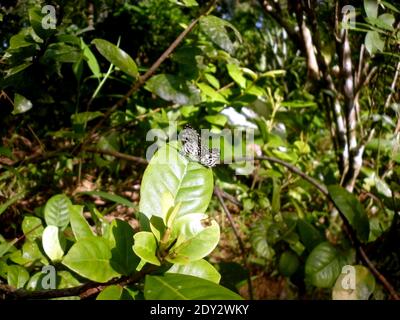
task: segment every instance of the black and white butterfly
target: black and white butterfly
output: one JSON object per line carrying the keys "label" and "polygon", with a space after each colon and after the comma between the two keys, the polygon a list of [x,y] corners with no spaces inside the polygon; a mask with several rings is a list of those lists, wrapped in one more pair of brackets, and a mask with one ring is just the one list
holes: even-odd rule
{"label": "black and white butterfly", "polygon": [[187,124],[179,136],[183,144],[182,149],[182,153],[186,156],[193,161],[199,162],[203,165],[210,168],[215,166],[219,160],[220,154],[219,150],[215,148],[209,149],[203,142],[202,144],[201,138],[197,131],[192,128]]}

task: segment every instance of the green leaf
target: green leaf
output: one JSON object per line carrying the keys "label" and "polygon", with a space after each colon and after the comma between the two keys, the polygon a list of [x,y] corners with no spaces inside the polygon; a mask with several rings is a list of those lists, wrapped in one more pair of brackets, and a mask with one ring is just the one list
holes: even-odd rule
{"label": "green leaf", "polygon": [[100,117],[104,115],[102,114],[104,113],[97,111],[93,112],[84,112],[73,114],[71,117],[73,124],[85,124],[90,121],[92,120]]}
{"label": "green leaf", "polygon": [[44,228],[43,229],[42,221],[40,218],[32,216],[25,216],[22,222],[21,228],[25,236],[28,240],[32,241],[41,236],[43,232]]}
{"label": "green leaf", "polygon": [[382,1],[382,0],[380,1],[381,3],[382,4],[391,10],[397,13],[400,13],[400,10],[396,7],[390,3],[386,1]]}
{"label": "green leaf", "polygon": [[117,67],[122,71],[127,74],[135,78],[138,76],[138,71],[137,66],[133,59],[124,51],[113,44],[103,39],[94,39],[92,42],[100,53],[104,57],[111,63]]}
{"label": "green leaf", "polygon": [[24,113],[28,111],[33,107],[32,102],[23,96],[17,93],[16,93],[14,97],[14,109],[12,112],[13,115]]}
{"label": "green leaf", "polygon": [[378,15],[378,1],[376,0],[364,0],[364,8],[368,18],[376,18]]}
{"label": "green leaf", "polygon": [[230,76],[242,89],[246,88],[246,79],[243,75],[243,73],[239,66],[238,66],[235,64],[227,64],[227,69]]}
{"label": "green leaf", "polygon": [[306,279],[313,285],[320,288],[331,288],[335,282],[338,276],[341,271],[341,264],[337,250],[331,245],[327,242],[323,242],[313,249],[306,261],[305,267],[305,271]]}
{"label": "green leaf", "polygon": [[41,272],[36,272],[29,280],[26,285],[26,289],[31,291],[36,290],[44,290],[44,288],[42,286],[42,281],[45,274]]}
{"label": "green leaf", "polygon": [[238,30],[231,24],[227,21],[211,15],[207,15],[209,16],[202,17],[200,21],[200,26],[201,30],[205,33],[212,42],[224,50],[231,54],[235,53],[234,52],[234,45],[232,41],[229,36],[226,28],[230,29],[234,32],[236,37],[240,42],[242,41],[241,36]]}
{"label": "green leaf", "polygon": [[164,276],[151,276],[147,275],[145,279],[144,295],[146,300],[243,300],[240,296],[233,292],[213,282],[188,275],[166,273]]}
{"label": "green leaf", "polygon": [[297,227],[301,242],[305,245],[306,248],[310,251],[316,246],[323,241],[323,238],[321,234],[313,225],[308,222],[301,219],[300,218],[297,222]]}
{"label": "green leaf", "polygon": [[210,101],[213,102],[220,102],[225,104],[228,103],[224,96],[223,96],[210,86],[204,83],[198,83],[197,86],[199,87],[203,94],[210,98]]}
{"label": "green leaf", "polygon": [[118,285],[111,285],[102,290],[98,296],[97,296],[96,300],[120,300],[121,297],[123,292],[123,287],[122,287]]}
{"label": "green leaf", "polygon": [[213,179],[212,170],[204,167],[198,163],[190,161],[179,153],[176,149],[168,145],[162,148],[154,155],[144,173],[140,191],[140,196],[139,211],[143,213],[150,219],[153,214],[164,218],[161,205],[162,195],[167,192],[173,194],[174,204],[181,202],[181,206],[178,217],[192,212],[203,213],[207,210],[213,191]]}
{"label": "green leaf", "polygon": [[189,275],[204,279],[218,284],[221,278],[221,276],[219,273],[210,263],[203,259],[194,261],[184,265],[174,264],[166,273],[173,273]]}
{"label": "green leaf", "polygon": [[291,276],[295,273],[298,268],[300,263],[297,254],[296,254],[291,251],[285,251],[280,257],[278,267],[281,274],[287,277]]}
{"label": "green leaf", "polygon": [[[5,242],[0,244],[0,257],[1,257],[8,252],[13,248],[14,244],[18,242],[18,238],[15,239],[9,242]],[[15,251],[15,248],[14,249]]]}
{"label": "green leaf", "polygon": [[170,250],[166,260],[172,263],[186,264],[193,261],[200,260],[212,252],[218,244],[220,236],[220,232],[219,225],[213,220],[209,221],[208,216],[204,214],[188,214],[176,220],[172,230],[172,239],[177,239],[176,243]]}
{"label": "green leaf", "polygon": [[81,46],[83,49],[83,55],[89,67],[93,74],[96,78],[100,78],[101,74],[100,68],[96,58],[89,46],[84,43],[83,39],[81,39]]}
{"label": "green leaf", "polygon": [[182,2],[177,0],[171,0],[169,1],[177,4],[180,5],[187,7],[191,7],[198,6],[198,4],[196,0],[182,0]]}
{"label": "green leaf", "polygon": [[134,295],[131,294],[130,290],[124,288],[119,285],[112,285],[107,287],[97,296],[96,300],[134,300]]}
{"label": "green leaf", "polygon": [[52,197],[48,200],[45,206],[44,210],[44,214],[45,220],[47,225],[51,225],[59,227],[63,230],[68,225],[69,221],[69,206],[73,204],[67,196],[63,194],[59,194]]}
{"label": "green leaf", "polygon": [[205,72],[204,76],[208,82],[210,84],[216,89],[220,89],[220,83],[218,79],[214,76],[212,74],[206,73]]}
{"label": "green leaf", "polygon": [[65,241],[60,232],[58,227],[50,225],[44,229],[42,237],[42,245],[44,250],[46,254],[53,262],[57,262],[61,260],[64,255]]}
{"label": "green leaf", "polygon": [[80,49],[75,46],[67,44],[62,42],[54,43],[49,45],[40,60],[41,63],[45,65],[51,63],[74,63],[78,62],[81,58],[81,53]]}
{"label": "green leaf", "polygon": [[369,237],[369,222],[368,217],[362,205],[356,197],[345,189],[339,186],[331,185],[328,189],[330,196],[335,204],[344,215],[354,230],[355,230],[358,237],[361,241],[366,242]]}
{"label": "green leaf", "polygon": [[57,288],[59,289],[75,287],[81,285],[81,283],[68,271],[58,271],[57,274]]}
{"label": "green leaf", "polygon": [[25,265],[23,266],[29,266],[38,261],[43,264],[48,264],[48,261],[39,248],[37,242],[33,241],[25,241],[22,247],[22,253],[21,258],[27,262],[23,264]]}
{"label": "green leaf", "polygon": [[[394,15],[387,13],[381,15],[377,18],[369,18],[367,21],[373,25],[383,30],[392,31],[394,30],[393,25],[395,21],[395,19]],[[382,33],[382,31],[378,30],[376,31]]]}
{"label": "green leaf", "polygon": [[84,219],[83,212],[83,206],[77,205],[70,205],[69,208],[70,221],[72,230],[76,240],[79,240],[85,238],[89,238],[93,236],[94,236],[93,232],[90,227],[90,226],[85,218]]}
{"label": "green leaf", "polygon": [[209,115],[204,117],[205,120],[210,123],[217,126],[224,127],[227,121],[227,117],[226,116],[221,114],[216,114],[218,115]]}
{"label": "green leaf", "polygon": [[111,265],[114,270],[121,274],[125,275],[129,275],[134,272],[139,262],[138,257],[134,253],[132,248],[134,244],[134,231],[127,221],[116,219],[112,221],[111,226],[109,241],[112,255],[111,260]]}
{"label": "green leaf", "polygon": [[267,240],[267,233],[270,226],[269,222],[264,220],[258,223],[254,226],[253,227],[250,234],[251,236],[250,240],[252,245],[252,246],[257,254],[259,256],[268,260],[272,259],[275,253],[274,250],[269,244]]}
{"label": "green leaf", "polygon": [[6,73],[5,78],[9,77],[18,73],[26,69],[32,65],[32,62],[26,62],[14,67],[7,70],[6,69]]}
{"label": "green leaf", "polygon": [[55,29],[50,29],[52,28],[47,29],[43,28],[42,23],[43,19],[45,18],[47,14],[42,14],[41,9],[42,8],[36,7],[29,9],[29,18],[31,25],[35,32],[40,38],[45,39],[56,33],[58,31]]}
{"label": "green leaf", "polygon": [[139,232],[134,235],[134,241],[133,250],[137,256],[139,256],[143,261],[159,266],[160,262],[156,255],[157,245],[156,240],[154,236],[151,232]]}
{"label": "green leaf", "polygon": [[201,103],[200,91],[192,84],[183,79],[181,79],[173,75],[165,74],[161,74],[154,76],[146,82],[146,89],[162,98],[167,101],[171,101],[177,104],[182,105],[195,105]]}
{"label": "green leaf", "polygon": [[18,289],[23,288],[26,283],[29,279],[29,274],[27,270],[23,267],[15,265],[12,265],[8,267],[7,274],[7,281],[8,285],[12,286]]}
{"label": "green leaf", "polygon": [[76,242],[71,248],[61,263],[81,276],[91,280],[104,283],[120,275],[111,266],[110,262],[112,255],[108,241],[105,239],[97,237],[90,237],[92,238],[82,239]]}
{"label": "green leaf", "polygon": [[[352,266],[348,265],[346,270],[342,270],[342,272],[338,278],[337,279],[332,291],[332,300],[368,300],[370,296],[375,289],[375,279],[368,269],[361,265]],[[343,272],[347,270],[347,272]]]}
{"label": "green leaf", "polygon": [[371,55],[372,55],[377,52],[381,52],[384,50],[385,44],[384,40],[382,39],[377,31],[368,31],[365,38],[365,44],[366,48]]}

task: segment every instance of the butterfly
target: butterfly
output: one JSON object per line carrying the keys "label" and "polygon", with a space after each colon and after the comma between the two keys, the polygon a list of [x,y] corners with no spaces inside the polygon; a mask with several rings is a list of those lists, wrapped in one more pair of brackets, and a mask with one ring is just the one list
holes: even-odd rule
{"label": "butterfly", "polygon": [[220,156],[219,150],[215,148],[210,149],[202,143],[201,138],[197,131],[188,125],[186,125],[184,129],[180,134],[180,138],[183,144],[182,151],[183,154],[193,161],[199,162],[203,165],[210,168],[215,166]]}

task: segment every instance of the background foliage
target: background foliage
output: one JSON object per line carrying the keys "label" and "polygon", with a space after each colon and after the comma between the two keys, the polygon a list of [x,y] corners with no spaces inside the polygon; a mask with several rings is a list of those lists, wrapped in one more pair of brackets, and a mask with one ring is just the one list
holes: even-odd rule
{"label": "background foliage", "polygon": [[[69,1],[9,0],[0,4],[0,135],[0,297],[131,299],[310,299],[397,299],[400,286],[400,221],[400,172],[399,19],[400,7],[385,1],[366,0],[353,3],[342,1],[221,1],[212,2],[189,0]],[[166,139],[171,133],[173,120],[180,131],[185,124],[219,133],[224,129],[255,128],[255,143],[246,146],[256,155],[254,172],[235,176],[238,170],[245,173],[244,163],[223,164],[230,154],[221,154],[221,164],[211,170],[178,154],[179,145],[164,145],[147,166],[146,153],[155,141],[145,141],[149,129],[156,129]],[[43,4],[56,6],[57,29],[42,29]],[[54,265],[57,273],[56,290],[43,291],[43,266]],[[343,289],[342,266],[355,265],[356,289]],[[165,151],[177,155],[177,162],[164,164]],[[244,145],[230,145],[226,149],[233,154]],[[345,5],[352,5],[355,10],[346,15]],[[80,284],[97,289],[88,293]],[[106,283],[105,290],[96,283]]]}

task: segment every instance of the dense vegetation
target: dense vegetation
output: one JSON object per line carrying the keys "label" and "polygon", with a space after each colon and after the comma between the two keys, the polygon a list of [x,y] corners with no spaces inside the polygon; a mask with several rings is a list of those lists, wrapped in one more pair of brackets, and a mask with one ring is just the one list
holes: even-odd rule
{"label": "dense vegetation", "polygon": [[[9,0],[0,3],[0,300],[34,298],[133,299],[399,299],[400,281],[400,112],[399,76],[400,70],[400,8],[395,2],[378,0],[350,1],[335,0],[261,1],[217,0],[115,0],[69,1]],[[211,131],[210,136],[200,138],[184,125]],[[218,164],[213,167],[211,142],[219,151]],[[176,140],[176,135],[188,129],[191,137]]]}

